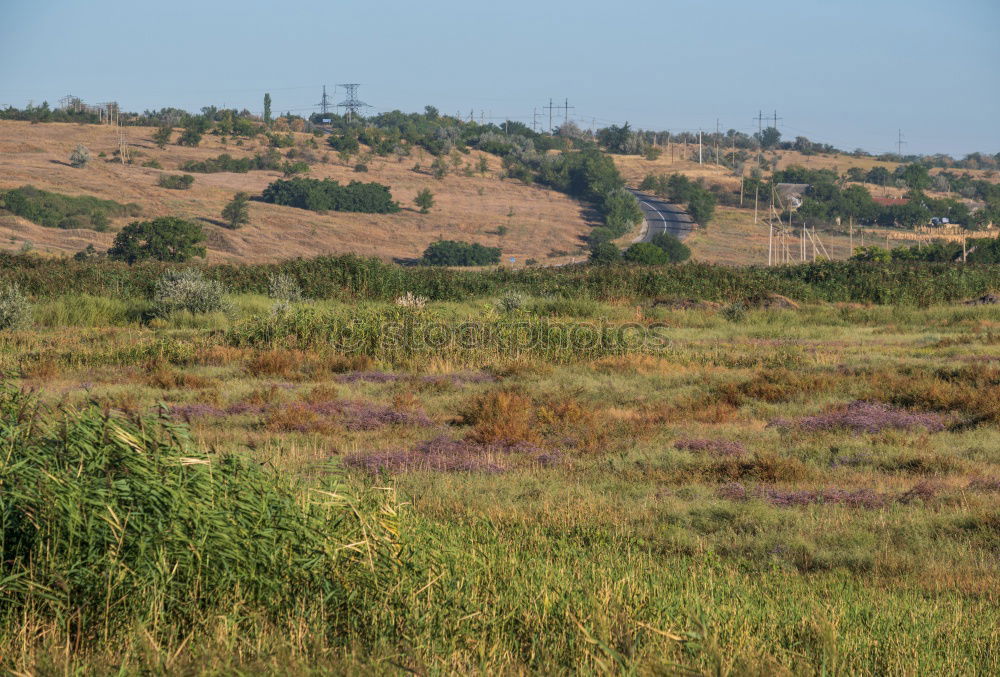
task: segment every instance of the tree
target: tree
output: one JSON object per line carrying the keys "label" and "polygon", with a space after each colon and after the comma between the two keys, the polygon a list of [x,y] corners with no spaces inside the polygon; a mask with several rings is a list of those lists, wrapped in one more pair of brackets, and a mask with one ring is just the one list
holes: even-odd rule
{"label": "tree", "polygon": [[899,174],[910,189],[922,191],[927,189],[931,184],[931,179],[927,167],[918,163],[912,163],[905,166]]}
{"label": "tree", "polygon": [[689,197],[687,207],[690,214],[695,222],[702,226],[706,226],[714,215],[715,201],[714,195],[708,191],[698,186],[698,190]]}
{"label": "tree", "polygon": [[603,265],[619,262],[622,258],[621,253],[617,246],[610,242],[600,242],[591,247],[589,259],[592,263]]}
{"label": "tree", "polygon": [[757,135],[761,145],[764,148],[772,148],[778,145],[781,138],[781,134],[779,130],[774,127],[767,127]]}
{"label": "tree", "polygon": [[426,214],[434,204],[434,200],[433,195],[429,189],[425,188],[420,191],[414,199],[414,203],[420,208],[420,213]]}
{"label": "tree", "polygon": [[154,132],[152,139],[157,146],[162,150],[169,143],[173,130],[171,126],[165,125],[158,128],[156,132]]}
{"label": "tree", "polygon": [[883,186],[887,184],[890,177],[889,171],[884,166],[875,166],[867,173],[866,182]]}
{"label": "tree", "polygon": [[691,255],[690,249],[674,235],[667,233],[660,233],[652,238],[651,243],[665,252],[670,262],[677,263],[687,260]]}
{"label": "tree", "polygon": [[666,252],[659,247],[651,243],[646,242],[642,242],[631,245],[622,255],[623,259],[628,262],[646,265],[661,265],[669,262],[669,258]]}
{"label": "tree", "polygon": [[200,225],[175,217],[163,217],[148,221],[137,221],[128,225],[117,234],[112,247],[108,252],[108,257],[113,260],[123,261],[130,264],[145,260],[155,260],[178,263],[186,262],[195,256],[204,257],[206,252],[200,243],[204,241],[205,237]]}
{"label": "tree", "polygon": [[231,229],[237,229],[241,226],[249,223],[249,194],[245,192],[237,192],[234,197],[223,209],[221,213],[222,217]]}
{"label": "tree", "polygon": [[69,161],[72,166],[76,168],[83,168],[89,163],[91,158],[89,150],[88,148],[82,145],[77,145],[76,147],[69,157]]}
{"label": "tree", "polygon": [[202,136],[209,128],[212,124],[208,118],[201,116],[192,116],[184,123],[184,131],[177,141],[178,145],[193,147],[197,147],[202,139]]}
{"label": "tree", "polygon": [[270,126],[271,122],[271,104],[272,102],[270,93],[265,93],[263,103],[263,120],[266,126]]}

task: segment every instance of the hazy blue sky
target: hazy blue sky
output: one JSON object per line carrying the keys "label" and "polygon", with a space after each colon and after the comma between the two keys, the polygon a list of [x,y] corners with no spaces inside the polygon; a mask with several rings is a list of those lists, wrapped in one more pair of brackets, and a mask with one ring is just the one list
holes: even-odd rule
{"label": "hazy blue sky", "polygon": [[873,152],[894,151],[897,129],[902,128],[908,152],[999,152],[1000,143],[1000,0],[782,0],[769,2],[672,0],[619,2],[491,0],[265,2],[261,0],[134,0],[0,0],[0,105],[57,100],[69,92],[90,101],[117,99],[128,111],[174,106],[195,110],[208,103],[260,110],[264,91],[272,92],[275,110],[309,113],[324,83],[360,82],[360,96],[377,110],[415,111],[430,103],[445,111],[531,121],[533,110],[568,97],[580,125],[629,122],[638,127],[674,130],[723,127],[755,132],[757,111],[777,112],[784,137],[803,135],[850,149],[859,146]]}

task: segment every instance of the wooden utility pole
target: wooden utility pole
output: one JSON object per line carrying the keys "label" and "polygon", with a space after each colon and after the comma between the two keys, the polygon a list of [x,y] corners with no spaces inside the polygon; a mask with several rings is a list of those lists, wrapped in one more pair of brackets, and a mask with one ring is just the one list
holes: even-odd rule
{"label": "wooden utility pole", "polygon": [[701,165],[703,161],[702,150],[702,132],[700,129],[698,138],[699,142],[699,165]]}

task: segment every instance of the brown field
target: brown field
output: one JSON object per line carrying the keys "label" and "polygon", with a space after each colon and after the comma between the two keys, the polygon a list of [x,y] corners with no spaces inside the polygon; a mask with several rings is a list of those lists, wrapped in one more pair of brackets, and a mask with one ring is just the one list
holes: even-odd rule
{"label": "brown field", "polygon": [[[156,186],[160,173],[175,173],[183,162],[214,157],[224,152],[239,158],[266,150],[263,139],[223,145],[217,136],[207,135],[197,149],[171,145],[160,151],[151,140],[153,127],[127,127],[135,164],[125,166],[111,157],[118,143],[111,127],[54,123],[42,124],[0,121],[0,189],[29,185],[66,194],[85,195],[141,204],[145,217],[172,215],[198,220],[206,227],[208,260],[253,262],[344,253],[377,256],[385,259],[418,257],[429,243],[439,239],[456,239],[503,247],[505,264],[514,256],[519,267],[528,258],[536,258],[541,265],[564,263],[583,256],[580,239],[592,226],[586,205],[557,192],[498,178],[499,159],[486,154],[491,170],[487,176],[463,176],[460,169],[441,180],[412,170],[416,162],[427,168],[432,158],[419,149],[404,159],[373,158],[366,173],[353,172],[354,158],[347,167],[319,138],[318,156],[329,152],[330,164],[314,163],[308,177],[387,183],[404,210],[396,214],[319,213],[257,202],[251,204],[251,223],[235,232],[214,224],[227,201],[239,190],[256,194],[281,175],[277,172],[195,174],[193,188],[182,192]],[[6,213],[0,213],[0,249],[17,250],[29,241],[37,252],[68,255],[90,244],[102,250],[110,246],[115,233],[46,228]],[[77,143],[89,147],[93,160],[85,170],[70,167],[66,160]],[[412,200],[423,187],[433,191],[436,203],[428,215],[419,214]],[[144,168],[139,165],[155,158],[165,169]],[[476,164],[480,154],[475,151],[462,158],[466,164]],[[494,232],[501,224],[509,230],[502,238]],[[121,218],[112,224],[115,231],[129,221]],[[297,143],[305,143],[311,135],[296,134]]]}

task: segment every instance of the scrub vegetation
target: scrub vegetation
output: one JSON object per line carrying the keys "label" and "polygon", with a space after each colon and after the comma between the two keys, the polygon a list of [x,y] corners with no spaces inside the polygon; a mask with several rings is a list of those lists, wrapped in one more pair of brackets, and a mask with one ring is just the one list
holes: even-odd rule
{"label": "scrub vegetation", "polygon": [[963,304],[998,287],[989,266],[851,262],[771,269],[723,269],[693,264],[652,267],[629,264],[518,272],[404,268],[349,257],[293,261],[278,265],[184,267],[177,264],[60,261],[8,255],[0,259],[1,297],[12,318],[0,332],[0,655],[0,668],[14,673],[203,672],[577,672],[713,674],[993,674],[999,670],[996,556],[1000,531],[1000,315],[995,304]]}

